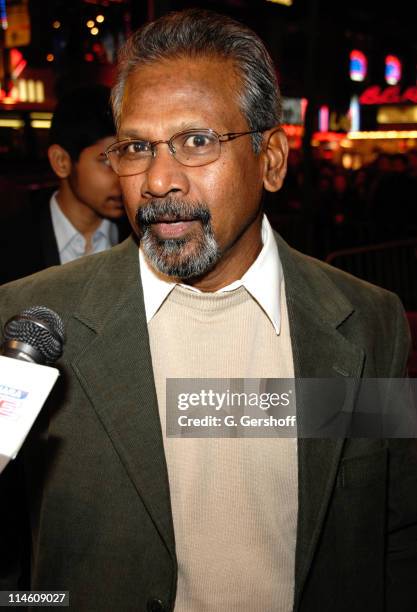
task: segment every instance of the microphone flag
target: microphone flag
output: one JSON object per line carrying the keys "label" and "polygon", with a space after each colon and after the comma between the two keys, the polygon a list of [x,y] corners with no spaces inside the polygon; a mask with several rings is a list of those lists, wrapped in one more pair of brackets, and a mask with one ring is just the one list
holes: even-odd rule
{"label": "microphone flag", "polygon": [[0,355],[0,474],[10,459],[15,458],[59,375],[59,369],[52,367],[28,362]]}

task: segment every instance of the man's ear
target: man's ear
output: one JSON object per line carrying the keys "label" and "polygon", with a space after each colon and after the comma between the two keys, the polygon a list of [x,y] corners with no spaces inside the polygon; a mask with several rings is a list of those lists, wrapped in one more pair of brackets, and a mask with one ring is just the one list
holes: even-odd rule
{"label": "man's ear", "polygon": [[51,166],[55,174],[61,179],[65,179],[70,175],[72,166],[72,161],[70,156],[66,150],[57,144],[52,144],[48,149],[48,158]]}
{"label": "man's ear", "polygon": [[274,192],[278,191],[282,186],[287,168],[288,146],[288,140],[283,130],[277,126],[264,133],[264,141],[262,154],[264,158],[264,172],[263,181],[264,187],[267,191]]}

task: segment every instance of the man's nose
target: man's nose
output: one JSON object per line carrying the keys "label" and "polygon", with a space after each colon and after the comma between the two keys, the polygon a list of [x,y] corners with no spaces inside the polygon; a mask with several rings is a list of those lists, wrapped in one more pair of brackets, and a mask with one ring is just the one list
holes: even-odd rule
{"label": "man's nose", "polygon": [[148,169],[145,174],[145,180],[142,189],[142,193],[143,197],[164,197],[171,193],[177,193],[186,194],[189,190],[189,182],[185,167],[176,160],[167,143],[161,142],[155,146],[155,152]]}

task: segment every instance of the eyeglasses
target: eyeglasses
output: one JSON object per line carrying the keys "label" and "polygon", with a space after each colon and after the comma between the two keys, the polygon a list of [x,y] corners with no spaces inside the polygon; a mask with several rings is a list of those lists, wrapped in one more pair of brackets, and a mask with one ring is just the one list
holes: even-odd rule
{"label": "eyeglasses", "polygon": [[193,129],[174,134],[169,140],[148,141],[131,139],[122,140],[111,145],[104,152],[114,171],[120,176],[125,177],[143,173],[150,167],[152,160],[156,155],[156,146],[160,144],[167,144],[171,153],[178,162],[186,166],[197,167],[212,163],[220,157],[221,151],[221,143],[233,140],[242,136],[262,132],[258,130],[242,132],[228,133],[219,135],[213,129]]}

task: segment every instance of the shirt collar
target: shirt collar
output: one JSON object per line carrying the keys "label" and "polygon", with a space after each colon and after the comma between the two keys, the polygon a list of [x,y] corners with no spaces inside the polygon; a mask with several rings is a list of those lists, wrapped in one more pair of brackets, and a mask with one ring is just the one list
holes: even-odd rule
{"label": "shirt collar", "polygon": [[[281,282],[283,273],[276,242],[269,222],[264,214],[262,222],[262,249],[255,261],[240,279],[221,289],[217,293],[231,291],[243,285],[264,311],[272,323],[277,334],[279,334],[281,321],[280,302]],[[143,290],[147,323],[149,323],[177,283],[168,281],[160,277],[153,269],[147,261],[141,249],[139,249],[140,273]],[[195,291],[200,291],[193,287],[180,284],[185,288]]]}
{"label": "shirt collar", "polygon": [[[50,201],[50,208],[53,226],[55,231],[59,255],[61,255],[63,252],[74,239],[77,236],[81,236],[83,240],[85,240],[81,233],[77,230],[62,211],[57,200],[57,191],[52,194]],[[112,223],[107,219],[103,219],[101,223],[93,235],[103,235],[109,243],[113,246],[118,242],[118,232],[116,224]]]}

